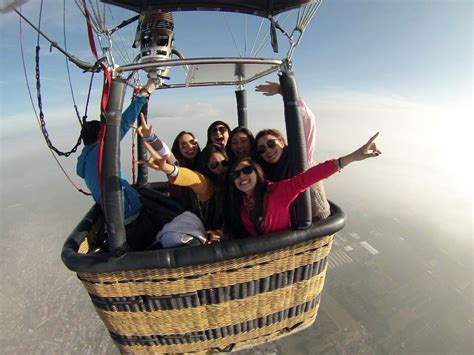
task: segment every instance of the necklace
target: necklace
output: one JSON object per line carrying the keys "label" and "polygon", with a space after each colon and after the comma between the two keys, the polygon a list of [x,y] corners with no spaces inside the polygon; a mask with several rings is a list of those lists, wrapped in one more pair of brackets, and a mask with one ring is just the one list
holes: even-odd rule
{"label": "necklace", "polygon": [[249,196],[246,195],[244,198],[244,205],[251,213],[254,210],[255,206],[255,200],[253,194]]}

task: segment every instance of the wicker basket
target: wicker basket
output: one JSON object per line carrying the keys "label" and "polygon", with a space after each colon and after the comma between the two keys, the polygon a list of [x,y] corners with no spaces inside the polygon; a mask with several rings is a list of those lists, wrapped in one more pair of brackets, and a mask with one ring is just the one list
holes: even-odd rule
{"label": "wicker basket", "polygon": [[123,353],[145,352],[156,353],[196,352],[203,351],[226,351],[238,349],[277,338],[311,325],[316,317],[327,268],[327,259],[332,243],[332,236],[325,237],[261,255],[197,266],[169,269],[138,270],[125,272],[97,273],[78,273],[94,304],[97,312],[107,327],[113,339]]}
{"label": "wicker basket", "polygon": [[327,259],[332,244],[333,234],[344,227],[345,216],[339,208],[332,204],[333,214],[327,220],[315,223],[309,230],[280,232],[266,237],[227,241],[213,246],[185,247],[144,252],[130,252],[118,259],[106,254],[87,253],[89,248],[88,241],[100,214],[98,207],[92,208],[65,243],[62,254],[63,261],[70,269],[75,271],[87,290],[98,314],[108,329],[113,340],[122,353],[185,353],[234,351],[273,340],[301,330],[311,325],[316,318],[327,268]]}

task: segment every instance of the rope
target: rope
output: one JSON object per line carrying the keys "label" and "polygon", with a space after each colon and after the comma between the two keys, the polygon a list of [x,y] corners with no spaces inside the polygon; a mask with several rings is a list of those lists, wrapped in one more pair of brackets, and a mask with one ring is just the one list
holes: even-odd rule
{"label": "rope", "polygon": [[[99,143],[98,166],[97,165],[98,173],[99,187],[103,211],[105,212],[104,195],[102,180],[102,166],[105,143],[105,139],[107,127],[104,122],[101,122],[100,137]],[[101,113],[106,113],[111,84],[111,74],[105,65],[101,62],[99,62],[102,69],[104,73],[104,81],[101,102]],[[89,13],[86,4],[85,0],[82,0],[83,2],[87,26],[88,36],[90,47],[92,53],[98,62],[98,57],[94,39],[92,29]]]}
{"label": "rope", "polygon": [[106,112],[108,100],[110,92],[111,78],[111,74],[105,65],[99,60],[92,31],[91,21],[90,18],[89,13],[86,6],[85,0],[83,0],[84,7],[87,26],[89,43],[91,51],[94,56],[99,63],[104,73],[104,80],[103,91],[101,101],[101,112],[104,113]]}
{"label": "rope", "polygon": [[[125,46],[123,37],[121,36],[120,32],[116,32],[120,40],[119,42],[121,47],[115,46],[117,52],[124,62],[131,62],[131,58]],[[130,20],[124,21],[113,29],[107,32],[110,37],[114,32],[132,22],[133,22],[132,19],[128,19]],[[113,21],[115,21],[115,19],[109,6],[108,8],[110,16]],[[139,16],[135,16],[135,19],[138,19]]]}
{"label": "rope", "polygon": [[82,124],[85,123],[86,120],[88,116],[87,117],[89,103],[93,80],[94,78],[94,72],[92,72],[90,81],[89,85],[87,98],[86,101],[85,110],[84,115],[82,119]]}
{"label": "rope", "polygon": [[231,34],[231,36],[233,40],[235,47],[238,53],[239,57],[243,57],[242,56],[240,52],[233,32],[228,21],[226,14],[224,12],[224,17],[228,28]]}
{"label": "rope", "polygon": [[33,24],[22,14],[18,10],[14,9],[14,12],[21,18],[29,25],[40,35],[50,43],[51,47],[55,48],[68,58],[73,63],[80,68],[85,71],[98,71],[98,68],[94,65],[84,61],[78,59],[74,56],[67,52],[58,45],[57,42],[53,41],[47,36],[39,29]]}
{"label": "rope", "polygon": [[[41,128],[41,122],[35,107],[33,98],[30,87],[26,68],[24,51],[23,44],[22,18],[20,16],[19,20],[20,34],[20,46],[22,62],[24,76],[31,104],[39,127]],[[76,190],[83,194],[87,196],[91,195],[90,193],[85,191],[77,186],[62,166],[55,154],[54,154],[52,149],[48,147],[51,154],[54,159],[67,179]]]}
{"label": "rope", "polygon": [[247,50],[247,32],[248,20],[248,16],[245,16],[245,30],[244,35],[245,33],[244,38],[244,56],[246,56]]}
{"label": "rope", "polygon": [[135,140],[135,134],[133,131],[132,136],[132,181],[135,186],[136,182],[136,164],[135,148],[136,147]]}
{"label": "rope", "polygon": [[[82,126],[82,123],[77,105],[75,99],[74,91],[73,90],[70,72],[70,70],[67,57],[65,59],[68,79],[70,91],[76,115],[80,125]],[[66,4],[66,0],[63,0],[63,37],[65,50],[67,51],[66,27],[65,15],[66,11],[65,12]]]}

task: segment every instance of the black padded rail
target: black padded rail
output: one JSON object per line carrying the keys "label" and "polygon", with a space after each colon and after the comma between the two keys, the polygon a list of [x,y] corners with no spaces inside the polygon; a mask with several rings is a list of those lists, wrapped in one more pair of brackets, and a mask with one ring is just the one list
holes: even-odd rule
{"label": "black padded rail", "polygon": [[[320,298],[319,294],[311,300],[300,305],[259,318],[228,326],[201,331],[183,334],[162,335],[142,336],[124,336],[110,331],[112,339],[122,345],[131,346],[155,346],[164,345],[185,344],[222,338],[228,336],[234,336],[246,332],[269,326],[273,324],[287,320],[312,310],[319,304]],[[292,329],[288,329],[290,332]]]}
{"label": "black padded rail", "polygon": [[270,234],[263,236],[229,240],[214,245],[194,246],[136,252],[128,252],[119,257],[114,257],[108,253],[100,254],[78,254],[79,247],[86,237],[89,231],[101,213],[98,204],[92,207],[66,240],[62,250],[61,257],[65,265],[71,270],[77,272],[94,272],[99,273],[106,272],[127,271],[144,269],[173,268],[207,264],[217,262],[269,252],[336,233],[345,226],[345,213],[336,205],[331,202],[331,216],[322,221],[315,222],[310,228],[303,230],[288,230]]}
{"label": "black padded rail", "polygon": [[[93,294],[89,294],[94,305],[98,308],[106,311],[125,312],[149,312],[161,310],[171,310],[198,307],[206,305],[214,305],[231,301],[242,299],[256,295],[277,290],[292,284],[308,280],[322,272],[327,264],[327,256],[317,262],[256,280],[223,287],[199,290],[195,292],[184,294],[178,294],[163,296],[153,296],[145,295],[129,297],[100,297]],[[146,282],[154,282],[158,283],[162,280],[146,280]]]}

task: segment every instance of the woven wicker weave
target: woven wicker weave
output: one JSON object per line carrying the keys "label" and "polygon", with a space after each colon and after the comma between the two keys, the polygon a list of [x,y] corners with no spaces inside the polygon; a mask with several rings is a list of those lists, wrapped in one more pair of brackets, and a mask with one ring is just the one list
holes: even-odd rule
{"label": "woven wicker weave", "polygon": [[[312,324],[316,317],[327,268],[327,259],[332,243],[332,236],[325,236],[317,239],[259,255],[188,267],[101,273],[78,273],[94,304],[97,312],[107,327],[115,343],[123,353],[167,353],[228,351],[240,349],[276,339],[300,330]],[[80,247],[79,253],[87,253],[87,240]]]}

